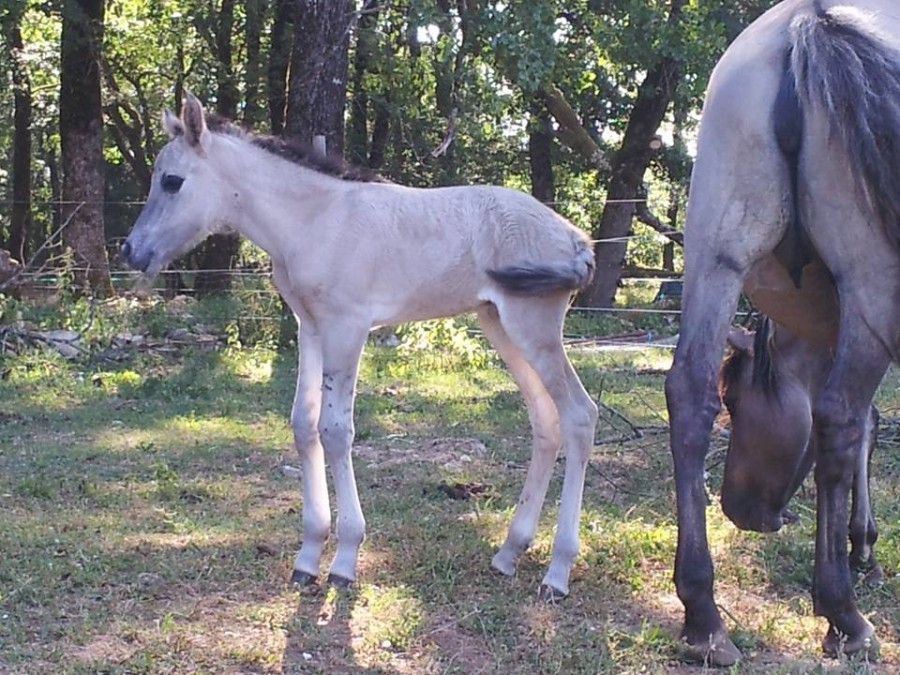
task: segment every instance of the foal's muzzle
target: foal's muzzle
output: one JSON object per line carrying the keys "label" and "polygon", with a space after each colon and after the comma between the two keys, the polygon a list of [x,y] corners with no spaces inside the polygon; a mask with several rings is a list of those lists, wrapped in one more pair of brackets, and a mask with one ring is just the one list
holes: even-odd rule
{"label": "foal's muzzle", "polygon": [[123,258],[127,263],[132,268],[145,273],[152,259],[152,250],[149,254],[142,257],[137,256],[130,241],[126,240],[121,247],[121,254]]}

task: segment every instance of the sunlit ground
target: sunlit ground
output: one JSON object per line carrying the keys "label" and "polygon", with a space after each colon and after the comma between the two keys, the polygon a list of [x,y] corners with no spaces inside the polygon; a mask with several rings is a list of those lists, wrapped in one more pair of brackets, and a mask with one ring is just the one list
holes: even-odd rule
{"label": "sunlit ground", "polygon": [[[515,388],[492,360],[476,366],[412,358],[399,361],[391,349],[372,346],[363,365],[357,405],[357,477],[368,528],[355,589],[293,588],[286,583],[299,540],[300,498],[297,477],[283,465],[296,466],[287,422],[293,390],[295,360],[263,350],[231,349],[158,357],[144,353],[121,363],[74,364],[41,354],[12,361],[0,387],[0,673],[583,673],[690,672],[678,659],[677,635],[682,611],[670,578],[675,546],[674,497],[662,385],[670,350],[606,351],[584,343],[572,351],[589,392],[604,405],[585,496],[581,554],[575,565],[569,599],[549,605],[536,596],[548,560],[562,467],[559,463],[539,536],[512,579],[489,570],[490,557],[502,541],[526,469],[529,450],[527,417]],[[722,517],[715,500],[708,511],[719,604],[745,660],[738,673],[897,672],[900,668],[900,493],[900,458],[891,429],[900,409],[900,378],[893,372],[879,394],[886,430],[872,470],[874,506],[882,534],[875,550],[887,573],[882,587],[858,587],[860,607],[875,625],[883,645],[880,665],[821,658],[819,643],[826,625],[813,615],[809,593],[813,557],[814,487],[808,483],[794,502],[801,522],[772,536],[741,533]],[[710,462],[710,490],[717,491],[724,439],[716,435]],[[440,484],[476,484],[484,488],[472,499],[451,499]]]}

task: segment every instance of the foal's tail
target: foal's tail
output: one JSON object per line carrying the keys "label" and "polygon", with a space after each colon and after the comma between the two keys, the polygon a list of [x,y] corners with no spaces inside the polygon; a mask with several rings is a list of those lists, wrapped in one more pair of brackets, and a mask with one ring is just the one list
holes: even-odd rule
{"label": "foal's tail", "polygon": [[575,292],[586,287],[592,279],[595,267],[594,255],[590,243],[586,237],[578,237],[575,241],[574,254],[570,260],[554,264],[522,264],[487,271],[488,275],[505,289],[515,293],[530,295],[567,290]]}
{"label": "foal's tail", "polygon": [[863,197],[882,221],[890,238],[900,247],[900,92],[900,52],[888,42],[866,12],[849,6],[824,9],[819,0],[814,1],[815,13],[796,17],[791,26],[792,51],[790,60],[798,94],[804,110],[814,105],[820,107],[830,120],[832,137],[839,139],[848,155],[856,184]]}

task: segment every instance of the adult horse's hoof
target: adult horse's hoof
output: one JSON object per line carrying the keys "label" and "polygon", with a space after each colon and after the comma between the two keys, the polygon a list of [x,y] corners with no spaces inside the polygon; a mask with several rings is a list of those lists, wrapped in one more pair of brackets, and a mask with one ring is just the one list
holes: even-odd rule
{"label": "adult horse's hoof", "polygon": [[547,584],[541,584],[539,590],[539,595],[540,599],[546,602],[557,602],[567,597],[568,592],[553,587]]}
{"label": "adult horse's hoof", "polygon": [[693,643],[682,637],[682,657],[687,661],[714,667],[731,667],[741,660],[741,653],[729,637],[725,631],[717,631],[706,640]]}
{"label": "adult horse's hoof", "polygon": [[339,588],[349,588],[354,584],[353,580],[342,576],[337,574],[331,573],[328,577],[327,581],[329,585]]}
{"label": "adult horse's hoof", "polygon": [[875,635],[874,627],[865,619],[860,616],[861,622],[857,629],[851,634],[845,633],[831,623],[822,644],[823,652],[830,657],[838,657],[842,655],[865,655],[867,659],[877,660],[879,653],[880,645]]}
{"label": "adult horse's hoof", "polygon": [[317,576],[300,570],[294,569],[291,576],[290,583],[294,585],[303,586],[309,586],[314,585],[318,582]]}

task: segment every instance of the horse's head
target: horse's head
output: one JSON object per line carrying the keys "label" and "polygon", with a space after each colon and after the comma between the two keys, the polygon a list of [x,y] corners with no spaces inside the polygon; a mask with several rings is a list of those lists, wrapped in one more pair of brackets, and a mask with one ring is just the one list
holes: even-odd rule
{"label": "horse's head", "polygon": [[723,366],[721,380],[723,399],[731,417],[731,433],[722,486],[722,509],[741,530],[774,531],[795,518],[785,507],[811,466],[812,454],[808,447],[812,425],[810,394],[791,370],[792,351],[788,349],[775,352],[765,328],[761,328],[759,335],[736,328],[727,339],[732,351]]}
{"label": "horse's head", "polygon": [[131,267],[152,275],[156,273],[173,259],[191,248],[211,233],[224,228],[227,219],[225,186],[215,175],[209,156],[212,135],[207,127],[204,110],[198,99],[188,94],[180,118],[167,110],[163,116],[163,125],[170,139],[160,152],[154,165],[149,196],[122,249],[122,255]]}

